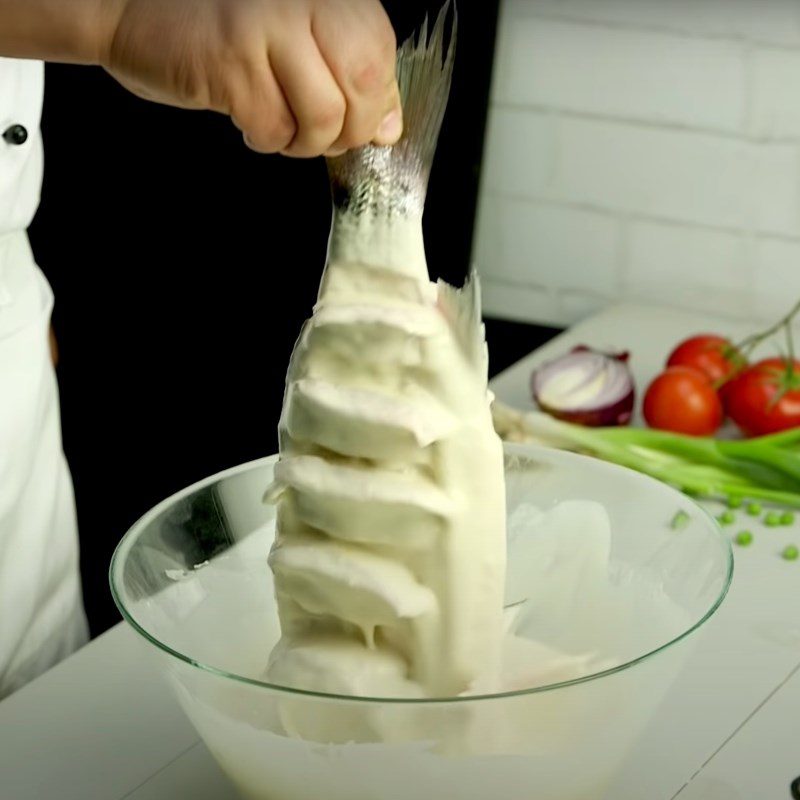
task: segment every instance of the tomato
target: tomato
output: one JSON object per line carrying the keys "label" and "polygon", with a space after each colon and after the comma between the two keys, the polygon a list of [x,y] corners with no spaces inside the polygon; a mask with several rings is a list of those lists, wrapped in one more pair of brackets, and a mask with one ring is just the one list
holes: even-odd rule
{"label": "tomato", "polygon": [[653,380],[648,389],[644,398],[643,412],[648,425],[655,428],[692,435],[711,435],[720,427],[724,416],[722,404],[712,384],[704,373],[696,369],[683,366],[673,366],[668,368]]}
{"label": "tomato", "polygon": [[760,361],[734,378],[726,388],[725,399],[728,413],[744,434],[750,436],[767,434],[800,426],[800,361],[794,361],[794,368],[790,373],[788,359],[772,358]]}
{"label": "tomato", "polygon": [[721,336],[710,334],[702,334],[687,339],[677,346],[670,355],[667,362],[667,367],[678,366],[691,367],[705,373],[714,384],[719,384],[741,370],[747,364],[744,358],[729,340]]}

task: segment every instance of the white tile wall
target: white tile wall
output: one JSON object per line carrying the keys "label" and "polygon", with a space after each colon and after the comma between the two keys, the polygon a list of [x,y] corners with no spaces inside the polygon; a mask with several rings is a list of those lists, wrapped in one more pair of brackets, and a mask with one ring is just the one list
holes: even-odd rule
{"label": "white tile wall", "polygon": [[750,285],[748,264],[749,242],[746,236],[730,232],[640,220],[631,223],[629,234],[629,265],[624,278],[624,290],[628,296],[649,300],[653,298],[667,298],[672,302],[688,309],[724,314],[733,310],[748,316],[752,293]]}
{"label": "white tile wall", "polygon": [[755,289],[756,311],[759,317],[776,318],[787,313],[800,296],[800,242],[788,241],[766,240],[759,242],[755,255],[758,280]]}
{"label": "white tile wall", "polygon": [[497,101],[525,106],[540,106],[584,113],[735,131],[739,130],[745,111],[745,94],[743,90],[745,64],[741,57],[742,45],[736,42],[693,39],[670,33],[592,27],[577,23],[523,17],[509,29],[505,45],[509,51],[507,74],[497,89]]}
{"label": "white tile wall", "polygon": [[579,20],[597,25],[617,25],[638,30],[665,30],[701,38],[726,38],[768,43],[800,45],[800,10],[795,0],[504,0],[516,17],[524,17],[530,14]]}
{"label": "white tile wall", "polygon": [[798,152],[795,147],[782,144],[759,146],[729,138],[718,138],[705,133],[582,119],[564,119],[561,123],[557,174],[551,184],[561,200],[583,202],[625,213],[646,215],[679,221],[735,228],[753,226],[768,231],[800,233],[800,207],[797,203]]}
{"label": "white tile wall", "polygon": [[621,297],[750,319],[770,318],[800,294],[800,0],[503,0],[496,67],[474,256],[483,278],[487,314],[567,325]]}
{"label": "white tile wall", "polygon": [[494,197],[486,197],[480,222],[482,229],[478,237],[477,261],[484,265],[491,265],[498,277],[521,283],[530,282],[530,263],[558,263],[558,271],[549,276],[547,283],[551,288],[593,291],[601,295],[618,288],[617,252],[620,230],[619,222],[611,216],[580,209]]}
{"label": "white tile wall", "polygon": [[753,54],[753,109],[752,130],[756,135],[766,138],[786,138],[792,140],[800,138],[800,103],[791,94],[792,90],[800,86],[800,50],[760,49]]}

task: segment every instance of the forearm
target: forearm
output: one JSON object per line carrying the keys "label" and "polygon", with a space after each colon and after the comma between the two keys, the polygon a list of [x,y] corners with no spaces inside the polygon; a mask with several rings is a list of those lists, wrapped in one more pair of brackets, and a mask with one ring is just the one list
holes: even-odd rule
{"label": "forearm", "polygon": [[113,33],[114,24],[120,13],[124,0],[0,0],[0,56],[36,59],[72,63],[94,64],[100,63]]}

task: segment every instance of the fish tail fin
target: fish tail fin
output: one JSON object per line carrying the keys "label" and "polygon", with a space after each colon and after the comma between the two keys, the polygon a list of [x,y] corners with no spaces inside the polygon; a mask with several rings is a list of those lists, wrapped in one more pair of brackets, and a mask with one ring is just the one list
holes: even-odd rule
{"label": "fish tail fin", "polygon": [[[397,63],[398,82],[403,106],[405,133],[398,146],[414,151],[424,168],[429,172],[432,164],[448,101],[453,75],[457,34],[457,8],[452,8],[452,22],[448,26],[448,18],[452,3],[448,0],[442,8],[428,37],[428,23],[427,16],[416,40],[413,36],[406,40],[398,52]],[[444,45],[449,32],[449,43],[446,50]]]}
{"label": "fish tail fin", "polygon": [[424,205],[428,181],[451,87],[456,45],[457,13],[452,0],[446,0],[429,34],[427,16],[418,35],[410,37],[399,49],[397,57],[397,75],[404,115],[404,131],[400,140],[393,146],[368,145],[327,160],[335,208],[357,214],[421,216]]}

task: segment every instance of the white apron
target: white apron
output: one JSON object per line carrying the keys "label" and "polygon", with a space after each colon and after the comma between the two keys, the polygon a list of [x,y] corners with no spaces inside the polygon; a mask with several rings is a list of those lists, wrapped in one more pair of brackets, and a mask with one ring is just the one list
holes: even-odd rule
{"label": "white apron", "polygon": [[83,644],[88,638],[80,591],[77,536],[72,485],[62,450],[57,385],[50,359],[48,335],[53,296],[47,281],[35,265],[25,232],[38,205],[42,173],[42,144],[39,132],[44,77],[43,64],[0,59],[0,135],[21,124],[27,133],[27,140],[20,144],[20,135],[0,138],[0,698],[22,686]]}

